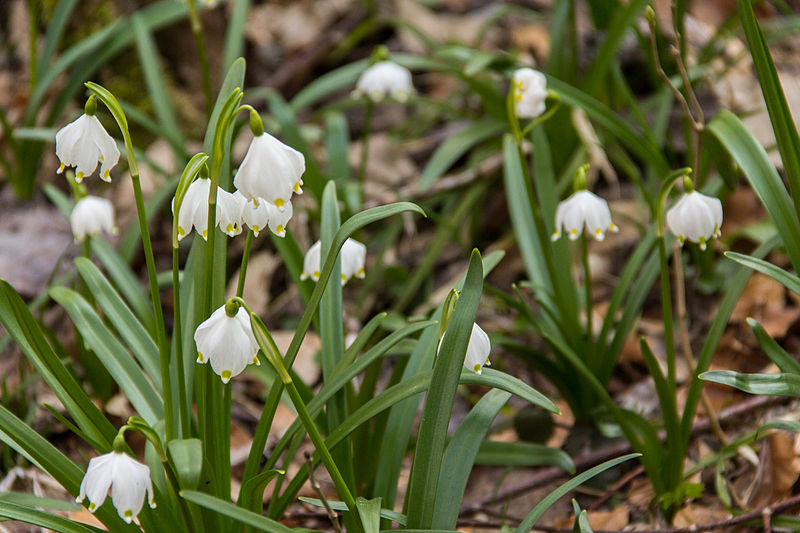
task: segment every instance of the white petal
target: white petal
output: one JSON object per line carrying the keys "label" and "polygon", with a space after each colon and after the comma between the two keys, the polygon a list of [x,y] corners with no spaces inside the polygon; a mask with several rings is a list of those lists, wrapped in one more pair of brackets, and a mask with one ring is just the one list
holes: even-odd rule
{"label": "white petal", "polygon": [[111,491],[112,501],[122,519],[129,523],[138,515],[143,506],[147,488],[150,484],[150,470],[146,465],[142,464],[125,454],[117,453],[113,485]]}
{"label": "white petal", "polygon": [[301,275],[301,279],[311,278],[315,281],[318,281],[320,277],[321,263],[321,241],[318,241],[311,246],[305,255],[304,260],[303,271]]}
{"label": "white petal", "polygon": [[547,96],[546,81],[545,75],[531,68],[522,68],[515,71],[512,81],[512,88],[514,92],[515,110],[516,115],[521,118],[533,118],[542,114],[546,110],[546,105],[545,101]]}
{"label": "white petal", "polygon": [[354,276],[361,278],[365,277],[365,269],[366,249],[365,245],[353,239],[348,238],[343,245],[341,252],[341,272],[343,276],[343,281],[347,281]]}
{"label": "white petal", "polygon": [[238,189],[233,195],[240,197],[244,203],[242,213],[242,218],[245,224],[253,231],[256,238],[262,230],[267,227],[270,219],[269,217],[270,213],[265,199],[257,198],[254,200],[247,199]]}
{"label": "white petal", "polygon": [[211,317],[198,326],[194,336],[198,352],[202,354],[203,360],[210,362],[212,368],[226,383],[231,378],[241,373],[248,364],[253,361],[258,351],[258,347],[249,324],[249,316],[244,308],[240,307],[235,317],[228,317],[224,305],[213,312]]}
{"label": "white petal", "polygon": [[488,359],[491,348],[489,336],[474,322],[465,357],[464,366],[477,373],[480,374],[484,365],[488,363]]}
{"label": "white petal", "polygon": [[113,464],[114,458],[111,452],[91,459],[81,484],[78,499],[82,501],[87,497],[90,503],[89,508],[92,512],[103,504],[113,481],[113,475],[114,471]]}
{"label": "white petal", "polygon": [[295,189],[301,182],[302,174],[305,170],[305,160],[302,154],[265,132],[258,137],[254,137],[246,155],[238,169],[234,178],[234,185],[246,197],[250,199],[263,198],[281,208],[289,201]]}
{"label": "white petal", "polygon": [[237,196],[218,187],[217,193],[216,216],[217,224],[224,233],[231,237],[238,235],[242,231],[241,226],[242,216],[245,204],[244,200],[241,196]]}
{"label": "white petal", "polygon": [[293,215],[293,208],[291,202],[286,203],[283,210],[264,200],[264,207],[268,215],[268,224],[271,231],[278,237],[284,237],[286,233],[286,228]]}

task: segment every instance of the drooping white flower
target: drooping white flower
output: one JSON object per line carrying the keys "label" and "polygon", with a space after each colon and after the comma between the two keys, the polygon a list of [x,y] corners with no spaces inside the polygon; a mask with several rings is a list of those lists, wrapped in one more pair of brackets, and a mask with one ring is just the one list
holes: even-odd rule
{"label": "drooping white flower", "polygon": [[513,73],[512,86],[515,110],[515,114],[520,118],[534,118],[540,115],[545,111],[546,107],[545,101],[547,97],[546,79],[545,75],[540,72],[526,67],[518,69]]}
{"label": "drooping white flower", "polygon": [[380,61],[373,64],[362,73],[357,82],[353,95],[355,97],[365,96],[373,101],[378,102],[387,97],[394,99],[401,103],[406,101],[414,91],[410,70],[391,61]]}
{"label": "drooping white flower", "polygon": [[259,348],[253,334],[249,314],[244,307],[239,307],[233,316],[229,316],[225,304],[212,313],[210,317],[198,326],[195,332],[194,337],[198,353],[197,363],[203,363],[210,362],[212,368],[221,378],[223,383],[227,383],[233,377],[239,374],[250,364],[260,365],[257,356]]}
{"label": "drooping white flower", "polygon": [[293,214],[293,210],[291,202],[285,203],[283,211],[273,204],[262,198],[258,198],[251,200],[246,199],[238,189],[234,194],[244,205],[242,214],[242,218],[245,224],[254,232],[256,238],[262,230],[267,227],[278,237],[284,237],[286,233],[286,227]]}
{"label": "drooping white flower", "polygon": [[[491,348],[490,341],[488,335],[475,322],[473,324],[463,366],[473,371],[478,374],[481,374],[483,366],[490,366],[489,355]],[[437,352],[441,347],[444,336],[440,340]]]}
{"label": "drooping white flower", "polygon": [[366,246],[358,241],[348,238],[343,245],[341,253],[341,275],[342,285],[352,277],[363,279],[365,275]]}
{"label": "drooping white flower", "polygon": [[560,239],[562,227],[571,241],[577,239],[585,226],[588,234],[592,234],[599,242],[605,238],[606,231],[618,232],[618,228],[611,220],[611,215],[606,201],[587,190],[583,189],[577,191],[564,201],[560,202],[557,208],[555,225],[556,229],[552,236],[553,241]]}
{"label": "drooping white flower", "polygon": [[701,249],[705,251],[708,240],[720,236],[723,217],[722,205],[720,199],[701,194],[695,190],[683,195],[673,207],[667,211],[666,216],[667,227],[679,238],[681,245],[687,240],[692,242],[699,243]]}
{"label": "drooping white flower", "polygon": [[[366,246],[354,239],[348,238],[343,245],[340,253],[341,261],[341,284],[344,285],[350,278],[355,277],[363,279],[365,274]],[[301,275],[302,280],[310,278],[317,282],[320,278],[321,264],[321,241],[317,241],[307,252],[304,259],[303,271]]]}
{"label": "drooping white flower", "polygon": [[321,272],[321,241],[318,241],[313,244],[306,253],[304,257],[304,261],[303,270],[300,277],[303,280],[310,278],[317,282],[320,278]]}
{"label": "drooping white flower", "polygon": [[112,502],[119,515],[125,522],[130,523],[139,513],[143,506],[146,494],[151,508],[155,508],[156,504],[153,497],[153,491],[149,467],[139,462],[122,452],[114,451],[91,459],[84,477],[80,485],[79,494],[76,500],[80,504],[86,497],[90,502],[88,509],[92,513],[103,504],[110,490]]}
{"label": "drooping white flower", "polygon": [[234,185],[248,200],[263,198],[282,210],[291,199],[293,193],[301,194],[303,182],[302,175],[305,170],[305,162],[303,154],[280,141],[266,132],[254,137],[246,154],[234,177]]}
{"label": "drooping white flower", "polygon": [[110,171],[118,162],[120,153],[113,138],[107,133],[96,116],[83,114],[76,120],[60,129],[56,134],[56,154],[61,162],[58,173],[62,173],[65,167],[76,167],[75,179],[79,184],[84,177],[92,174],[100,162],[100,178],[110,183],[111,179]]}
{"label": "drooping white flower", "polygon": [[[210,179],[200,178],[191,183],[184,196],[178,216],[178,241],[190,233],[193,227],[206,240],[208,235],[208,201],[211,182]],[[218,187],[217,191],[216,212],[216,223],[224,233],[232,237],[241,233],[241,223],[244,206],[241,198]],[[173,214],[174,212],[174,199],[173,201]]]}
{"label": "drooping white flower", "polygon": [[113,205],[109,200],[93,196],[86,196],[78,201],[74,207],[70,216],[70,224],[76,242],[82,242],[87,235],[97,236],[102,230],[112,235],[117,233],[117,228],[114,219],[114,210]]}

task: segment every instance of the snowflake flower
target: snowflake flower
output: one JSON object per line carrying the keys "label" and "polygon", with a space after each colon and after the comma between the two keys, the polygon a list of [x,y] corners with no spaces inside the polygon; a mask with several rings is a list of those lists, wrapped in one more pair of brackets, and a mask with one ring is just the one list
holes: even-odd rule
{"label": "snowflake flower", "polygon": [[130,523],[139,513],[143,506],[146,494],[151,508],[155,508],[156,504],[153,498],[153,490],[149,466],[140,463],[123,452],[113,451],[91,459],[79,490],[79,495],[76,500],[79,504],[88,498],[90,502],[88,509],[92,513],[103,504],[110,490],[113,505],[117,510],[119,515],[125,522]]}
{"label": "snowflake flower", "polygon": [[70,224],[76,242],[82,242],[87,235],[97,236],[102,230],[111,235],[117,234],[117,228],[114,221],[114,210],[113,205],[109,200],[93,196],[86,196],[78,201],[74,207],[70,216]]}

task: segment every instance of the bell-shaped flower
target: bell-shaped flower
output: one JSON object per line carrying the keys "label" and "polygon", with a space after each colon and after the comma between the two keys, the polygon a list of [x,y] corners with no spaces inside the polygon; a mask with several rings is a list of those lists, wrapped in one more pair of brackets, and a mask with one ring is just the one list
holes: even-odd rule
{"label": "bell-shaped flower", "polygon": [[278,237],[284,237],[286,233],[286,227],[293,214],[293,210],[291,202],[287,202],[282,210],[273,204],[262,198],[256,198],[252,200],[246,199],[239,190],[233,194],[243,203],[242,219],[253,232],[257,238],[260,232],[267,227]]}
{"label": "bell-shaped flower", "polygon": [[113,451],[91,459],[79,490],[79,495],[76,500],[79,503],[88,498],[89,502],[88,511],[93,512],[103,504],[110,490],[112,502],[119,515],[125,522],[130,523],[139,513],[143,506],[146,494],[151,508],[155,508],[156,504],[153,498],[153,490],[149,466],[140,463],[123,452]]}
{"label": "bell-shaped flower", "polygon": [[78,201],[74,207],[70,216],[70,224],[76,242],[82,242],[87,235],[97,236],[102,230],[112,235],[117,233],[117,228],[115,224],[114,210],[113,205],[109,200],[93,196],[86,196]]}
{"label": "bell-shaped flower", "polygon": [[[363,279],[365,274],[366,246],[354,239],[348,238],[342,247],[340,255],[341,259],[341,284],[344,285],[350,278],[355,277]],[[321,264],[321,241],[317,241],[307,252],[304,259],[303,271],[301,275],[302,280],[310,278],[317,282],[320,278]]]}
{"label": "bell-shaped flower", "polygon": [[246,154],[234,177],[234,185],[246,198],[252,200],[262,198],[273,204],[279,209],[284,210],[291,199],[293,193],[301,194],[303,182],[302,175],[305,170],[305,160],[303,154],[280,141],[267,133],[263,133],[254,137]]}
{"label": "bell-shaped flower", "polygon": [[666,212],[666,222],[671,232],[677,236],[681,244],[688,240],[699,244],[701,249],[705,251],[708,240],[720,236],[723,217],[722,205],[720,199],[701,194],[695,190],[683,195],[675,205]]}
{"label": "bell-shaped flower", "polygon": [[[489,355],[491,350],[491,346],[489,338],[482,328],[475,323],[473,324],[463,366],[473,371],[478,374],[481,374],[483,366],[490,366]],[[437,352],[441,347],[444,336],[440,340]]]}
{"label": "bell-shaped flower", "polygon": [[[180,240],[192,231],[192,227],[206,240],[208,235],[208,203],[211,180],[204,178],[200,178],[191,183],[184,196],[178,215],[178,239]],[[232,237],[242,232],[241,223],[244,206],[241,198],[218,187],[216,203],[216,223],[224,233]],[[173,201],[173,214],[174,212],[174,199]]]}
{"label": "bell-shaped flower", "polygon": [[553,241],[560,239],[562,228],[566,232],[570,240],[575,240],[582,233],[584,225],[588,234],[592,234],[599,242],[605,238],[606,231],[618,232],[618,228],[611,220],[610,210],[606,201],[589,191],[583,189],[577,191],[564,201],[560,202],[557,208],[555,225],[556,229],[552,236]]}
{"label": "bell-shaped flower", "polygon": [[517,70],[513,73],[512,85],[515,113],[518,118],[534,118],[544,113],[546,106],[545,101],[547,97],[546,79],[545,75],[540,72],[530,68],[525,67]]}
{"label": "bell-shaped flower", "polygon": [[352,277],[363,279],[365,275],[366,246],[362,243],[353,239],[348,238],[343,245],[341,255],[341,275],[342,285]]}
{"label": "bell-shaped flower", "polygon": [[95,115],[83,114],[76,120],[60,129],[56,134],[56,154],[61,162],[58,173],[62,173],[65,167],[76,167],[75,179],[79,184],[84,177],[92,174],[100,162],[100,177],[107,182],[111,181],[110,170],[117,164],[120,154],[115,141],[105,130]]}
{"label": "bell-shaped flower", "polygon": [[378,102],[388,97],[402,103],[414,92],[410,70],[391,61],[378,61],[365,70],[358,79],[353,95],[355,97],[365,96],[373,101]]}
{"label": "bell-shaped flower", "polygon": [[226,304],[215,310],[209,318],[199,325],[195,332],[194,337],[198,354],[197,363],[203,363],[210,362],[212,368],[221,378],[223,383],[227,383],[233,377],[241,373],[249,363],[260,365],[257,356],[259,348],[253,334],[249,314],[244,307],[239,307],[234,311]]}

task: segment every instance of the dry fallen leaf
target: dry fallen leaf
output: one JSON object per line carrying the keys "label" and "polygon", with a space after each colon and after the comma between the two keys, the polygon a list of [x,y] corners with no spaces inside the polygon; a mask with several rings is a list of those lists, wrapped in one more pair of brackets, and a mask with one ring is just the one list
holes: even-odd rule
{"label": "dry fallen leaf", "polygon": [[800,459],[795,452],[795,435],[784,432],[775,432],[764,441],[760,456],[761,462],[757,475],[758,479],[755,490],[749,502],[750,508],[757,509],[792,496],[792,487],[800,475]]}

